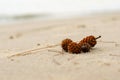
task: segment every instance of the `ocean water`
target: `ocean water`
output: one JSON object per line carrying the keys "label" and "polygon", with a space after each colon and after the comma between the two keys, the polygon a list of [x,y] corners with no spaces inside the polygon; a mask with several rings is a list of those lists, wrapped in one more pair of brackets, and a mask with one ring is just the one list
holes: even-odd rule
{"label": "ocean water", "polygon": [[120,0],[0,0],[0,23],[6,23],[16,21],[26,20],[36,18],[42,18],[40,19],[46,18],[50,18],[54,17],[54,15],[58,17],[62,17],[63,14],[63,17],[71,16],[76,15],[82,15],[92,13],[98,12],[115,11],[119,11],[120,9]]}

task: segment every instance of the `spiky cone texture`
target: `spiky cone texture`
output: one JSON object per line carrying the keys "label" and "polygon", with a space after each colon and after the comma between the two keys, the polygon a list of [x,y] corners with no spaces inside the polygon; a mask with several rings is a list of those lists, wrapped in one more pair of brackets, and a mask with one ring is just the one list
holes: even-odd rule
{"label": "spiky cone texture", "polygon": [[68,46],[68,52],[70,53],[77,54],[81,53],[81,50],[80,45],[79,45],[75,42],[71,42]]}
{"label": "spiky cone texture", "polygon": [[70,42],[71,44],[72,40],[67,38],[63,40],[61,44],[62,49],[67,52],[68,52],[68,46]]}
{"label": "spiky cone texture", "polygon": [[94,36],[90,35],[91,36],[88,36],[79,42],[82,43],[86,43],[90,44],[91,47],[94,47],[97,43],[96,39],[100,38],[102,36],[100,36],[96,38]]}
{"label": "spiky cone texture", "polygon": [[85,53],[90,51],[91,47],[90,44],[86,43],[78,43],[79,46],[80,44],[81,50],[81,51]]}

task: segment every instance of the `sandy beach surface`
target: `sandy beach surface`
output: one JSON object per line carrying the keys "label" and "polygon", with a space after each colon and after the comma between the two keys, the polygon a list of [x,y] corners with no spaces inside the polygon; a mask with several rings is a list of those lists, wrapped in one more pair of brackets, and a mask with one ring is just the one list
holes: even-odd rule
{"label": "sandy beach surface", "polygon": [[[101,14],[83,17],[78,17],[66,19],[61,19],[43,20],[45,21],[39,20],[33,20],[26,22],[7,25],[0,25],[0,80],[120,80],[120,13],[110,13],[105,14]],[[79,41],[85,37],[90,35],[98,36],[100,35],[102,36],[98,41],[97,45],[89,52],[88,53],[74,54],[70,54],[66,52],[62,51],[61,47],[59,44],[62,40],[66,38],[70,38],[75,41]],[[32,50],[34,51],[29,51]],[[27,51],[29,52],[24,52]]]}

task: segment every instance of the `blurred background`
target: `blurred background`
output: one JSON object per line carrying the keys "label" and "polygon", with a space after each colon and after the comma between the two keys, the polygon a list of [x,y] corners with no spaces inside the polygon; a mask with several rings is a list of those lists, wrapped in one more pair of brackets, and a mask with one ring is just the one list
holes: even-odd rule
{"label": "blurred background", "polygon": [[59,18],[61,17],[65,17],[77,15],[83,15],[87,14],[103,12],[112,11],[119,11],[120,9],[120,0],[0,0],[0,23],[5,23],[9,21],[18,20],[28,19],[35,18],[41,18],[52,17],[50,16],[54,17],[55,16]]}

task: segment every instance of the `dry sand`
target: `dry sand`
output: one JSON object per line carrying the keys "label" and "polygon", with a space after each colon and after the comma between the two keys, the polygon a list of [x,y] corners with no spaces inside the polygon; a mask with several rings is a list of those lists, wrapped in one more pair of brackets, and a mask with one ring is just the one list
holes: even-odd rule
{"label": "dry sand", "polygon": [[[35,20],[27,22],[8,25],[1,25],[0,28],[0,80],[120,80],[120,13],[112,13],[108,14],[101,14],[92,16],[73,18],[68,19],[39,21],[39,20],[35,21]],[[60,45],[48,48],[43,49],[23,54],[28,54],[26,55],[20,55],[24,53],[20,53],[22,52],[37,48],[42,48],[47,46],[59,44],[62,40],[66,38],[70,38],[74,40],[75,41],[79,41],[83,38],[88,35],[92,35],[97,36],[101,35],[103,37],[102,38],[98,40],[98,44],[88,53],[84,54],[85,53],[79,54],[71,54],[64,52],[63,53],[65,54],[60,54],[62,50],[60,46]],[[12,55],[16,54],[19,53],[21,54],[8,58]]]}

